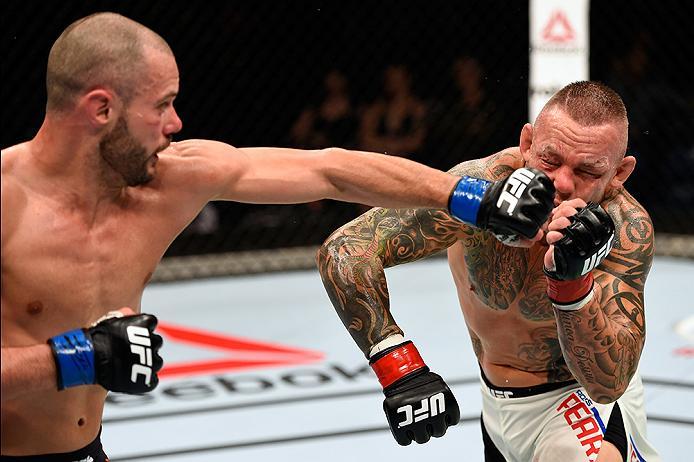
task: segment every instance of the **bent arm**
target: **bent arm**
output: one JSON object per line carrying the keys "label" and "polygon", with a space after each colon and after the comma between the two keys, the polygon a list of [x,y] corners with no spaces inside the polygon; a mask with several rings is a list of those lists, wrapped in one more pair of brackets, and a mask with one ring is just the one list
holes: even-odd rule
{"label": "bent arm", "polygon": [[384,268],[420,259],[450,246],[456,242],[465,225],[452,218],[443,210],[420,209],[416,210],[388,209],[377,208],[366,213],[334,232],[320,248],[317,258],[318,267],[326,290],[333,305],[343,323],[363,353],[368,357],[372,347],[389,336],[403,333],[390,314],[389,296]]}
{"label": "bent arm", "polygon": [[[403,333],[390,313],[389,296],[384,268],[420,259],[449,247],[474,229],[450,217],[446,210],[436,209],[401,210],[393,209],[373,209],[335,231],[320,248],[317,257],[319,272],[330,299],[341,320],[363,353],[368,357],[372,347],[389,336]],[[488,168],[494,165],[497,156],[485,159],[466,162],[452,169],[453,173],[481,177],[489,174]]]}
{"label": "bent arm", "polygon": [[54,359],[50,347],[46,344],[41,344],[25,347],[1,347],[1,380],[2,388],[1,393],[3,402],[28,394],[57,389],[57,373]]}
{"label": "bent arm", "polygon": [[595,273],[594,299],[578,311],[564,311],[555,309],[560,343],[566,363],[573,374],[594,400],[603,403],[614,402],[624,393],[637,368],[645,339],[644,286],[652,262],[654,251],[653,226],[644,210],[624,220],[614,220],[619,234],[613,250]]}
{"label": "bent arm", "polygon": [[182,174],[191,187],[201,187],[208,191],[209,200],[229,200],[252,203],[296,203],[324,199],[332,199],[390,207],[421,207],[446,208],[449,196],[459,178],[453,175],[404,159],[373,153],[332,148],[317,150],[306,150],[283,148],[236,148],[223,143],[204,140],[190,140],[172,145],[174,151],[190,160],[189,167]]}

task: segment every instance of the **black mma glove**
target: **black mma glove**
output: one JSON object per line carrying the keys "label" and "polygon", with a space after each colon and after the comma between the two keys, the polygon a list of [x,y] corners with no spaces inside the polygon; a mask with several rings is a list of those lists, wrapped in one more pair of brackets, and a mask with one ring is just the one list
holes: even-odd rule
{"label": "black mma glove", "polygon": [[553,208],[555,189],[552,181],[540,170],[529,168],[518,168],[506,179],[494,182],[470,177],[462,177],[449,199],[449,210],[453,216],[461,221],[491,232],[501,241],[506,243],[515,241],[521,236],[531,240],[548,218]]}
{"label": "black mma glove", "polygon": [[428,442],[431,436],[440,437],[444,435],[448,427],[457,424],[460,418],[459,408],[456,400],[449,388],[440,376],[430,371],[423,361],[417,350],[410,340],[377,353],[370,359],[370,363],[384,389],[385,399],[383,405],[392,434],[400,445],[409,445],[413,440],[420,444]]}
{"label": "black mma glove", "polygon": [[57,369],[58,390],[75,386],[91,384],[99,384],[107,390],[132,394],[148,392],[154,389],[158,383],[157,373],[163,365],[163,361],[158,352],[163,342],[161,337],[153,332],[158,322],[155,316],[147,314],[124,316],[119,312],[112,312],[91,327],[84,329],[76,329],[51,338],[48,342],[52,349]]}
{"label": "black mma glove", "polygon": [[554,244],[554,253],[555,269],[543,268],[547,278],[547,292],[550,299],[558,309],[571,310],[578,310],[588,302],[592,294],[593,282],[592,270],[598,266],[606,257],[612,249],[615,233],[614,221],[600,205],[593,203],[589,203],[568,219],[571,225],[559,231],[565,235]]}

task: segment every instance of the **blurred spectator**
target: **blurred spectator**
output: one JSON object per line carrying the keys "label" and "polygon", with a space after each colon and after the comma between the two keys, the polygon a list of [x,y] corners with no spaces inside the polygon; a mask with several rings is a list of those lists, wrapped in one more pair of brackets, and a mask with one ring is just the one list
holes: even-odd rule
{"label": "blurred spectator", "polygon": [[412,92],[410,74],[406,66],[392,65],[387,67],[384,73],[384,94],[365,109],[361,122],[360,131],[360,147],[366,150],[385,153],[403,157],[413,157],[422,147],[426,132],[425,121],[427,109],[423,101]]}
{"label": "blurred spectator", "polygon": [[[357,128],[358,123],[353,101],[349,89],[348,78],[338,69],[331,69],[326,74],[323,81],[323,88],[316,103],[308,106],[303,110],[291,128],[290,143],[293,147],[308,149],[319,149],[329,147],[356,148]],[[324,238],[335,228],[343,224],[329,219],[338,215],[348,221],[356,215],[359,209],[354,204],[338,205],[333,201],[316,201],[303,204],[256,208],[237,225],[273,234],[276,229],[295,227],[288,234],[299,235],[309,233],[317,234]],[[346,216],[342,209],[347,209]]]}
{"label": "blurred spectator", "polygon": [[[657,53],[652,37],[645,31],[640,31],[625,52],[613,59],[606,82],[622,96],[628,112],[630,122],[629,133],[629,153],[637,157],[638,165],[629,182],[630,191],[649,211],[654,219],[666,230],[672,232],[694,232],[694,228],[679,204],[694,202],[694,190],[691,186],[690,173],[694,167],[694,133],[691,129],[694,124],[694,109],[685,96],[668,84],[666,77],[653,61],[653,53]],[[662,178],[668,178],[668,182],[662,182]]]}
{"label": "blurred spectator", "polygon": [[497,148],[492,140],[501,125],[500,119],[503,115],[498,112],[496,106],[487,96],[483,80],[484,72],[479,62],[473,57],[463,56],[456,59],[452,65],[453,92],[448,98],[435,104],[429,121],[430,131],[427,141],[427,151],[431,151],[431,157],[439,160],[434,166],[441,169],[447,169],[463,161],[489,155]]}
{"label": "blurred spectator", "polygon": [[323,84],[323,91],[317,103],[306,108],[302,111],[291,130],[291,144],[295,147],[299,147],[307,149],[314,149],[335,146],[347,148],[355,147],[357,120],[349,91],[348,81],[344,74],[334,68],[326,74]]}

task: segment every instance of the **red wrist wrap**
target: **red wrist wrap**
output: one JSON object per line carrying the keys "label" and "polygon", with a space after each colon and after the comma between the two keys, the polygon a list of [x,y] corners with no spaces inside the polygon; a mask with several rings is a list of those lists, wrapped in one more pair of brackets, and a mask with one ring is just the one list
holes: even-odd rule
{"label": "red wrist wrap", "polygon": [[551,301],[558,304],[562,304],[566,305],[578,302],[586,296],[591,290],[593,286],[593,279],[592,272],[588,272],[587,274],[578,279],[565,281],[553,279],[548,276],[546,277],[547,283],[547,293]]}
{"label": "red wrist wrap", "polygon": [[370,365],[378,377],[378,379],[384,389],[406,375],[426,366],[416,347],[412,343],[408,343],[395,349]]}

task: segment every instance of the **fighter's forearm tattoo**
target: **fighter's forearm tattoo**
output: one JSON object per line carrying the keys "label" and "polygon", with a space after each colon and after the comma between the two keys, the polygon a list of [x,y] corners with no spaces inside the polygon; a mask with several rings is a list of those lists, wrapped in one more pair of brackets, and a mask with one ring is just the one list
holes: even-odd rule
{"label": "fighter's forearm tattoo", "polygon": [[556,311],[559,338],[566,361],[576,378],[594,394],[593,398],[600,402],[611,402],[623,393],[636,369],[645,338],[644,299],[643,293],[645,281],[651,266],[654,252],[653,228],[649,216],[639,207],[634,207],[629,196],[625,201],[628,212],[608,208],[615,220],[617,232],[614,249],[595,273],[595,295],[593,301],[577,312]]}

